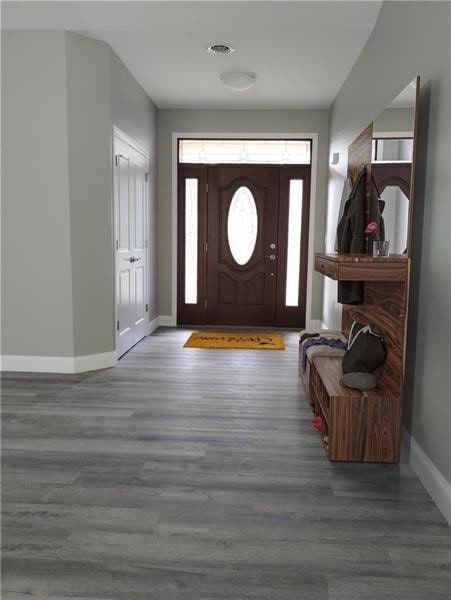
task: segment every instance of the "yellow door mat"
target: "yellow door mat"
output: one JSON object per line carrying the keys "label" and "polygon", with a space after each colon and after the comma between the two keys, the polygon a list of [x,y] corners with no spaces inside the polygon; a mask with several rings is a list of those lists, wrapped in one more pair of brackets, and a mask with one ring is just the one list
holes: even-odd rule
{"label": "yellow door mat", "polygon": [[279,333],[243,332],[207,332],[196,332],[192,333],[184,345],[184,347],[197,348],[245,349],[285,350],[283,335]]}

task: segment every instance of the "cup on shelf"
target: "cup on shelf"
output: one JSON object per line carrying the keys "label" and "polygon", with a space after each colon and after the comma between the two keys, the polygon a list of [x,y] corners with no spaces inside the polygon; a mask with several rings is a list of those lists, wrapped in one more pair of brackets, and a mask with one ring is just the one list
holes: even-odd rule
{"label": "cup on shelf", "polygon": [[389,254],[389,241],[374,241],[373,244],[373,257],[387,257]]}

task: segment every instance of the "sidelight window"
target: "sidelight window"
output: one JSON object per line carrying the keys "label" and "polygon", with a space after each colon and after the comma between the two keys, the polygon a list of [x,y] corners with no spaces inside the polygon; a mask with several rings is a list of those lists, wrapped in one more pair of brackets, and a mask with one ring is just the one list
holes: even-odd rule
{"label": "sidelight window", "polygon": [[197,286],[198,246],[198,179],[194,178],[187,178],[185,181],[185,304],[197,304]]}
{"label": "sidelight window", "polygon": [[287,252],[286,282],[285,297],[285,305],[295,307],[299,305],[300,258],[301,248],[302,205],[303,197],[303,180],[298,180],[290,179],[289,196],[288,229]]}

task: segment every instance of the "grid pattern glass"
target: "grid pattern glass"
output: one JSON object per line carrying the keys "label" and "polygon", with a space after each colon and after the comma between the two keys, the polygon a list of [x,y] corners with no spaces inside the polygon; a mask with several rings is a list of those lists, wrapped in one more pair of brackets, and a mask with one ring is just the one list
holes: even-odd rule
{"label": "grid pattern glass", "polygon": [[217,139],[181,139],[179,143],[179,163],[221,164],[311,164],[311,140],[247,140]]}

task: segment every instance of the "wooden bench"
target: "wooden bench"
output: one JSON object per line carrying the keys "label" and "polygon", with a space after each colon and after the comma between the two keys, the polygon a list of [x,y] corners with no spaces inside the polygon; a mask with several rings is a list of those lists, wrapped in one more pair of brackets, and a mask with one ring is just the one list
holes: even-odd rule
{"label": "wooden bench", "polygon": [[321,437],[329,459],[335,461],[355,461],[396,463],[399,459],[399,447],[401,414],[401,399],[398,393],[382,379],[378,383],[378,387],[369,391],[354,390],[340,385],[339,381],[342,375],[342,359],[338,357],[325,357],[317,356],[312,359],[309,383],[309,396],[315,415],[322,418]]}

